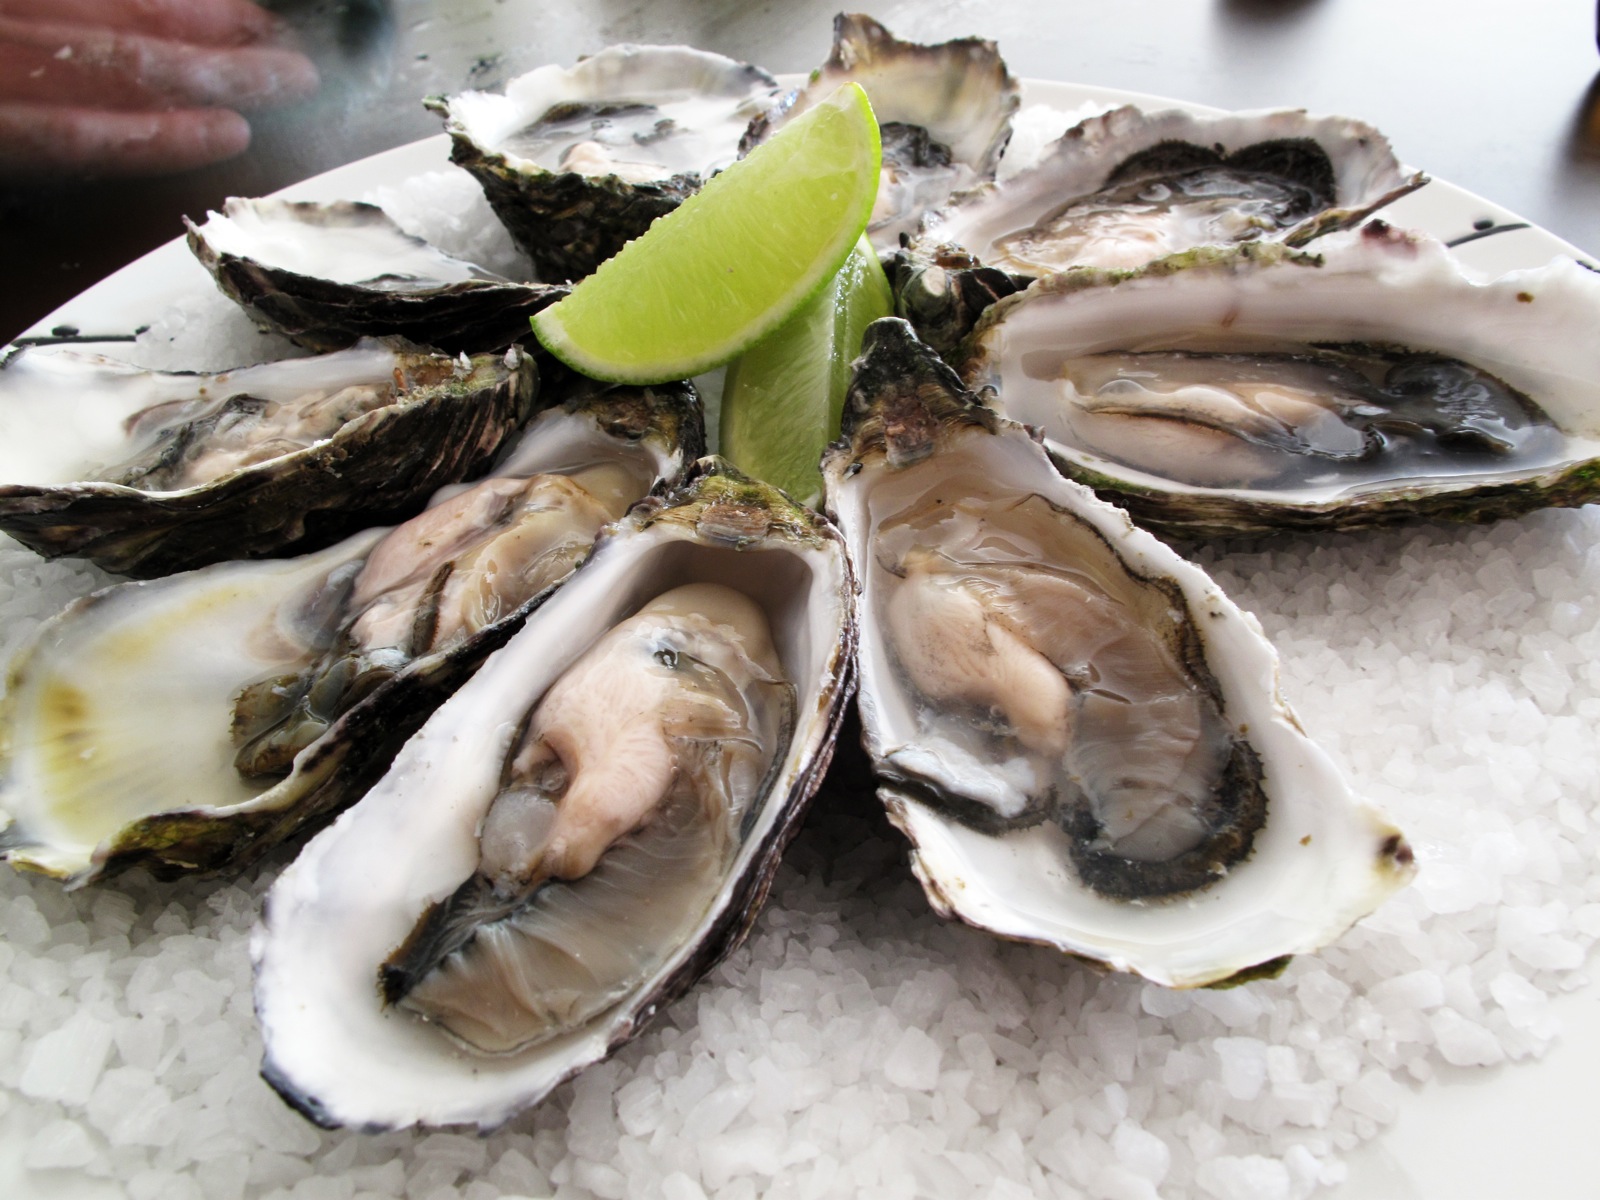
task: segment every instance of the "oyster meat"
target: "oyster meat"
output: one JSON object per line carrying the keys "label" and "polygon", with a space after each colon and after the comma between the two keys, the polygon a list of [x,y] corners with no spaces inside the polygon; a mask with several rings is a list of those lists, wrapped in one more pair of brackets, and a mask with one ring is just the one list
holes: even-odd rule
{"label": "oyster meat", "polygon": [[44,556],[78,555],[116,572],[147,577],[233,558],[326,545],[366,524],[415,512],[433,491],[484,469],[531,412],[538,379],[531,359],[514,347],[503,354],[454,358],[369,340],[337,354],[265,364],[214,375],[163,374],[63,347],[37,347],[12,355],[0,368],[0,528]]}
{"label": "oyster meat", "polygon": [[741,940],[751,926],[782,851],[826,768],[847,690],[855,642],[851,579],[838,533],[812,512],[708,459],[687,488],[639,506],[603,536],[586,566],[408,743],[383,781],[306,849],[275,885],[252,943],[267,1078],[289,1102],[321,1124],[377,1128],[471,1123],[488,1130],[625,1041]]}
{"label": "oyster meat", "polygon": [[778,662],[765,615],[750,598],[722,584],[699,583],[671,589],[607,632],[541,699],[507,761],[504,784],[481,819],[479,867],[447,900],[431,909],[382,969],[384,998],[440,1025],[475,1050],[504,1054],[582,1026],[643,981],[692,931],[707,909],[794,722],[794,691]]}
{"label": "oyster meat", "polygon": [[825,461],[829,503],[860,566],[863,622],[859,672],[863,733],[892,819],[913,842],[913,866],[937,910],[1013,938],[1045,943],[1172,986],[1197,986],[1264,969],[1334,938],[1409,876],[1411,853],[1396,830],[1357,798],[1300,727],[1276,690],[1276,657],[1256,626],[1200,571],[1056,471],[1026,431],[983,408],[902,320],[872,325],[847,404],[846,435]]}
{"label": "oyster meat", "polygon": [[143,862],[161,876],[241,862],[338,811],[376,778],[405,737],[582,562],[597,532],[660,481],[676,477],[699,444],[699,409],[684,391],[624,389],[604,399],[585,398],[545,412],[491,479],[440,496],[436,505],[396,529],[366,531],[326,551],[287,560],[225,563],[155,581],[114,586],[77,603],[48,623],[11,666],[1,716],[0,801],[10,820],[0,834],[0,857],[79,885],[107,871]]}
{"label": "oyster meat", "polygon": [[1471,277],[1438,242],[1377,223],[1323,239],[1314,255],[1275,245],[1192,251],[1130,274],[1081,269],[1045,279],[995,305],[952,357],[965,381],[1007,416],[1039,429],[1060,469],[1125,507],[1141,522],[1183,537],[1290,528],[1366,526],[1420,515],[1478,521],[1594,499],[1600,446],[1600,354],[1588,332],[1600,318],[1600,279],[1568,259],[1487,281]]}
{"label": "oyster meat", "polygon": [[449,351],[484,351],[502,348],[529,335],[528,317],[567,293],[563,286],[515,282],[477,265],[452,256],[403,231],[379,206],[347,201],[325,204],[267,199],[228,198],[221,213],[211,212],[203,225],[186,221],[188,245],[225,294],[245,308],[256,322],[316,351],[337,350],[368,336],[398,336]]}

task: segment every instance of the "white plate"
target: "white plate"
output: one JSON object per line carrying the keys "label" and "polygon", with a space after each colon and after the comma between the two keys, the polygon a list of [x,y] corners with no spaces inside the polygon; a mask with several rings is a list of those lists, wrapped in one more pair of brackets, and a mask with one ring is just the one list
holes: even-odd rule
{"label": "white plate", "polygon": [[[1600,984],[1557,1002],[1569,1032],[1567,1039],[1540,1062],[1483,1070],[1440,1071],[1440,1081],[1404,1095],[1396,1127],[1350,1155],[1351,1181],[1338,1193],[1342,1200],[1426,1200],[1524,1195],[1551,1199],[1595,1195],[1600,1172],[1600,1140],[1589,1135],[1585,1114],[1592,1110],[1593,1079],[1600,1078]],[[1381,214],[1397,225],[1420,228],[1450,242],[1467,238],[1485,225],[1519,227],[1463,242],[1457,252],[1471,266],[1490,273],[1541,264],[1561,254],[1594,266],[1594,258],[1495,204],[1437,179]],[[114,273],[34,325],[27,333],[40,336],[63,324],[88,333],[125,333],[156,320],[169,305],[212,289],[211,280],[178,238]],[[448,167],[449,140],[441,134],[321,174],[277,193],[289,199],[322,201],[361,197],[375,188]],[[1143,94],[1029,80],[1024,85],[1025,104],[1044,103],[1067,111],[1091,102],[1212,110]]]}

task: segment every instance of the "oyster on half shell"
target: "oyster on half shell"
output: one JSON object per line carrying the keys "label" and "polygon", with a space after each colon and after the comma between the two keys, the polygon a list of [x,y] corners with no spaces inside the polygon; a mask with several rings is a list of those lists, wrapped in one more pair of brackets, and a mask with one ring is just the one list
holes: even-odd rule
{"label": "oyster on half shell", "polygon": [[341,349],[363,337],[398,336],[453,352],[495,350],[529,337],[529,316],[566,295],[565,286],[517,282],[448,254],[403,231],[378,205],[346,201],[325,204],[231,197],[200,226],[186,220],[188,245],[224,294],[246,309],[254,321],[316,351]]}
{"label": "oyster on half shell", "polygon": [[748,123],[778,96],[777,82],[762,69],[690,47],[618,45],[604,49],[568,68],[543,66],[508,83],[504,95],[474,92],[426,100],[426,106],[443,116],[452,139],[452,161],[471,172],[514,239],[530,256],[541,279],[554,283],[584,277],[735,159]]}
{"label": "oyster on half shell", "polygon": [[750,929],[781,855],[826,767],[848,689],[855,640],[851,576],[837,532],[814,513],[708,459],[684,490],[638,506],[600,540],[588,563],[403,749],[385,779],[303,851],[272,889],[252,944],[267,1080],[314,1122],[374,1129],[456,1123],[491,1129],[627,1040],[738,943]]}
{"label": "oyster on half shell", "polygon": [[1277,658],[1253,619],[1236,608],[1202,572],[1054,469],[1027,431],[980,406],[902,320],[871,325],[847,405],[846,435],[825,461],[828,502],[859,566],[863,623],[858,692],[865,740],[892,820],[912,840],[914,868],[936,910],[1012,938],[1050,945],[1171,986],[1198,986],[1265,969],[1333,939],[1409,877],[1411,852],[1397,831],[1350,792],[1334,765],[1306,736],[1276,689]]}
{"label": "oyster on half shell", "polygon": [[483,470],[531,412],[538,378],[531,359],[520,351],[456,358],[371,340],[339,353],[270,363],[209,375],[152,372],[102,356],[50,345],[23,350],[0,363],[0,529],[46,557],[81,555],[110,571],[147,577],[228,559],[323,546],[373,522],[414,513],[434,490]]}
{"label": "oyster on half shell", "polygon": [[1065,133],[1035,166],[956,197],[948,206],[929,214],[894,270],[898,311],[940,352],[949,351],[988,305],[1037,279],[1076,266],[1129,270],[1193,247],[1270,241],[1298,247],[1335,230],[1346,229],[1427,182],[1427,176],[1401,167],[1380,131],[1351,118],[1311,116],[1300,110],[1251,111],[1203,116],[1180,110],[1152,112],[1124,106],[1084,120]]}
{"label": "oyster on half shell", "polygon": [[1439,242],[1373,221],[1361,230],[1328,237],[1310,254],[1276,244],[1196,250],[1130,273],[1079,269],[1042,280],[991,308],[951,358],[965,382],[1008,417],[1039,429],[1057,466],[1152,527],[1182,537],[1284,529],[1365,527],[1415,516],[1484,521],[1544,507],[1587,503],[1600,491],[1600,277],[1567,259],[1485,281],[1472,277]]}
{"label": "oyster on half shell", "polygon": [[444,490],[426,512],[391,530],[368,530],[322,552],[290,559],[223,563],[153,581],[112,586],[76,603],[50,621],[11,665],[0,715],[0,804],[9,816],[0,834],[0,859],[80,885],[108,871],[143,863],[160,877],[240,863],[337,812],[380,775],[402,740],[576,568],[603,526],[659,483],[675,480],[702,442],[698,405],[686,389],[620,389],[572,400],[541,415],[493,475],[474,485]]}

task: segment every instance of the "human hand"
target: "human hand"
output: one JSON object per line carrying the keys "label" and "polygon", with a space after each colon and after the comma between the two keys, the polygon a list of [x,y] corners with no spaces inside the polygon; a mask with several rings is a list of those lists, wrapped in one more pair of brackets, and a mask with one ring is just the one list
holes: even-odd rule
{"label": "human hand", "polygon": [[286,26],[248,0],[0,0],[0,177],[46,177],[53,174],[132,175],[169,173],[209,164],[241,153],[250,143],[250,127],[241,112],[292,102],[315,93],[319,81],[313,62],[287,45]]}

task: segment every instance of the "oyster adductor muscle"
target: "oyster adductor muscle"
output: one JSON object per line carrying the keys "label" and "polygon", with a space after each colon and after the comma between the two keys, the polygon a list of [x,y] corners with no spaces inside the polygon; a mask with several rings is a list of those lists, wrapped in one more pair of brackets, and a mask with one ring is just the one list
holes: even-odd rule
{"label": "oyster adductor muscle", "polygon": [[374,1128],[471,1123],[490,1129],[627,1040],[744,937],[830,756],[848,691],[855,646],[853,587],[840,536],[823,518],[710,458],[680,491],[640,504],[605,533],[585,567],[406,745],[383,782],[304,850],[275,886],[252,944],[268,1081],[317,1122]]}
{"label": "oyster adductor muscle", "polygon": [[[1367,911],[1408,875],[1409,851],[1394,830],[1355,797],[1293,719],[1276,690],[1276,658],[1252,619],[1238,611],[1203,573],[1057,472],[1027,431],[983,408],[902,320],[871,325],[847,402],[846,435],[825,461],[829,503],[860,566],[863,620],[859,694],[865,740],[892,818],[912,840],[914,866],[936,908],[1010,936],[1043,942],[1169,983],[1206,984],[1321,944]],[[1255,907],[1270,892],[1275,912]]]}
{"label": "oyster adductor muscle", "polygon": [[323,547],[359,528],[413,514],[436,489],[482,472],[533,411],[539,377],[531,359],[517,349],[472,357],[423,353],[402,343],[367,341],[335,354],[276,362],[210,375],[150,372],[116,360],[63,347],[38,347],[10,356],[0,368],[0,528],[44,556],[78,555],[118,573],[150,577],[218,561]]}

